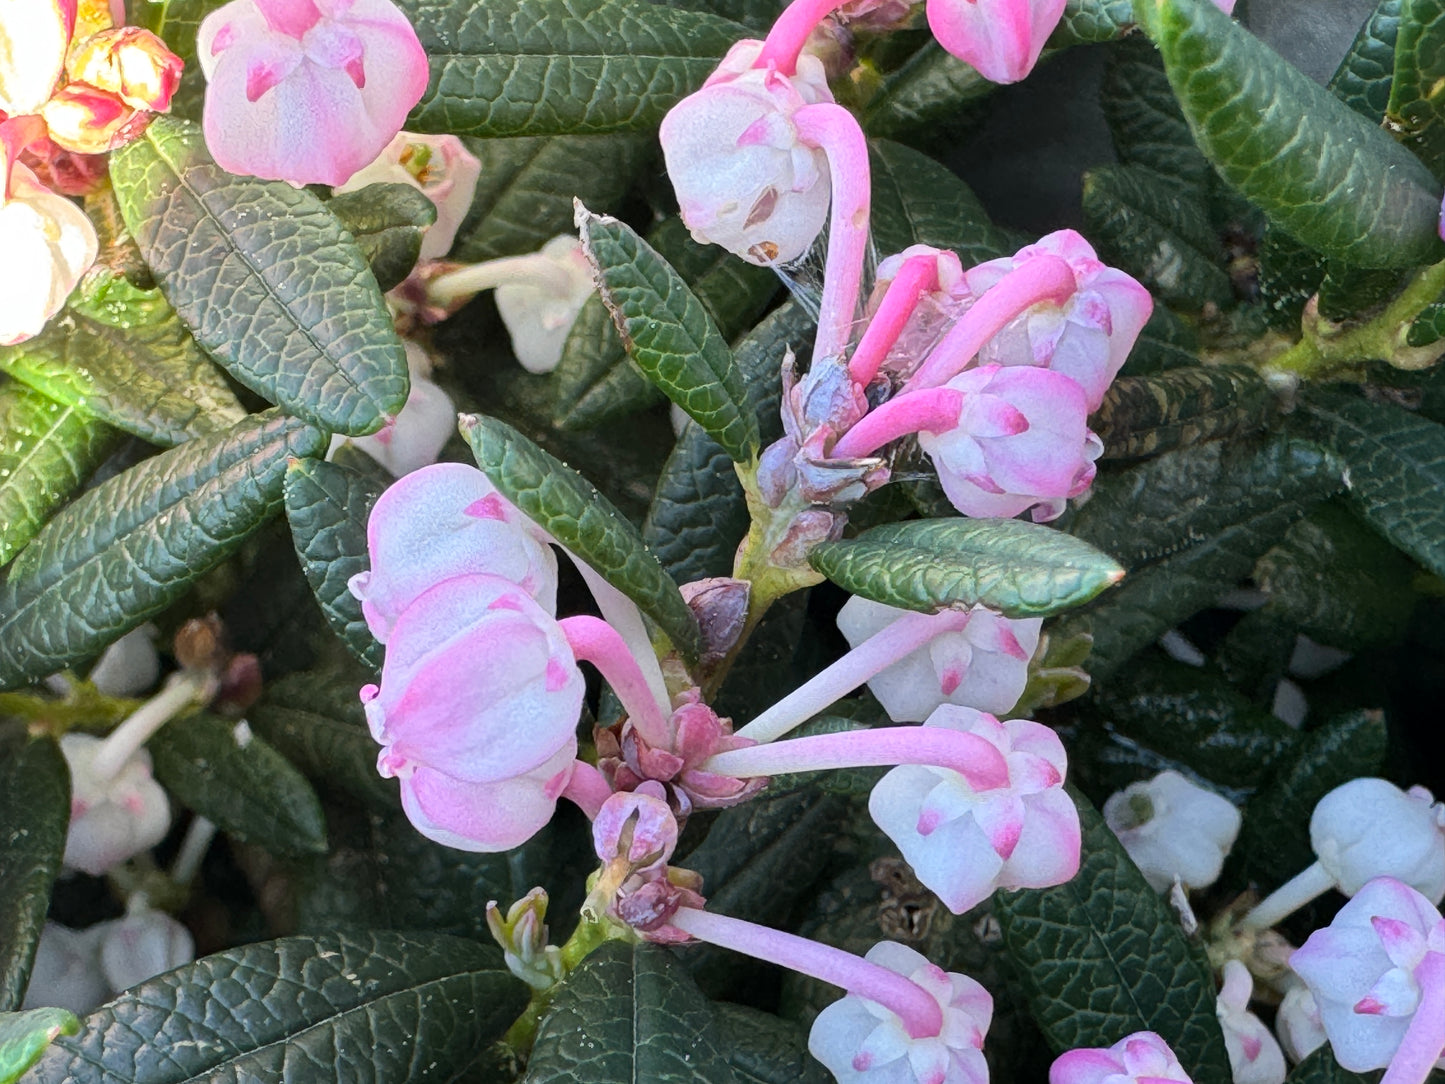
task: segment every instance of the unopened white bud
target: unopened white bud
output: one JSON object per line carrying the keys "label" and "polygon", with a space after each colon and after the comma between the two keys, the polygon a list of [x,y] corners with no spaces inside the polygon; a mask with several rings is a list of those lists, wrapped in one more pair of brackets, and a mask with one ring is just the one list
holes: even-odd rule
{"label": "unopened white bud", "polygon": [[1152,779],[1136,783],[1109,797],[1103,808],[1103,818],[1156,892],[1168,889],[1176,876],[1189,888],[1205,888],[1218,878],[1224,861],[1241,827],[1241,816],[1232,803],[1215,793],[1195,784],[1177,772],[1168,769]]}

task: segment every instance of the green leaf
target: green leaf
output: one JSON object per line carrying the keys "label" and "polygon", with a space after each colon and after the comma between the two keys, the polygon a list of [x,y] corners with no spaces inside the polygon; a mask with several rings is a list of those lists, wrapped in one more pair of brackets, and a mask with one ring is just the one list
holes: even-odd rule
{"label": "green leaf", "polygon": [[1087,233],[1095,241],[1102,259],[1135,275],[1155,294],[1168,304],[1197,311],[1205,304],[1226,305],[1233,299],[1232,285],[1223,265],[1221,247],[1198,191],[1142,166],[1104,166],[1086,172],[1083,183],[1083,210]]}
{"label": "green leaf", "polygon": [[201,345],[242,383],[271,400],[329,430],[354,435],[373,432],[401,408],[409,389],[406,358],[377,284],[354,240],[315,195],[282,182],[232,176],[213,164],[198,126],[158,116],[141,137],[113,154],[109,168],[125,220],[172,305]]}
{"label": "green leaf", "polygon": [[1404,0],[1380,0],[1375,9],[1364,23],[1329,84],[1329,88],[1341,101],[1372,122],[1380,123],[1388,107],[1392,86],[1396,47]]}
{"label": "green leaf", "polygon": [[536,251],[556,235],[573,233],[574,199],[581,199],[586,205],[611,210],[623,199],[654,149],[652,132],[462,140],[481,163],[481,175],[471,208],[461,227],[451,259],[475,262]]}
{"label": "green leaf", "polygon": [[868,144],[872,184],[871,229],[880,253],[897,253],[916,243],[954,250],[967,268],[990,259],[1011,254],[1017,248],[1006,232],[992,223],[979,199],[954,173],[919,151],[887,140],[875,139]]}
{"label": "green leaf", "polygon": [[602,299],[607,305],[629,354],[650,380],[710,434],[737,463],[755,459],[759,451],[758,422],[748,408],[747,391],[728,346],[700,300],[694,295],[678,273],[630,227],[615,219],[579,210],[579,224],[583,247],[595,271]]}
{"label": "green leaf", "polygon": [[1265,423],[1273,404],[1273,396],[1264,381],[1251,367],[1222,365],[1178,368],[1150,376],[1121,376],[1112,383],[1090,424],[1105,446],[1105,459],[1131,459],[1153,456],[1166,451],[1257,429]]}
{"label": "green leaf", "polygon": [[10,382],[0,386],[0,567],[8,563],[41,528],[52,512],[77,491],[115,445],[115,430],[73,407],[64,406],[22,384]]}
{"label": "green leaf", "polygon": [[814,568],[847,591],[887,605],[923,612],[982,605],[1014,618],[1051,615],[1091,599],[1122,577],[1123,572],[1112,558],[1057,530],[1021,521],[955,518],[914,521],[872,528],[853,540],[824,543],[814,548],[809,558]]}
{"label": "green leaf", "polygon": [[1131,0],[1069,0],[1059,23],[1048,43],[1051,48],[1076,44],[1109,42],[1117,39],[1133,28],[1136,21]]}
{"label": "green leaf", "polygon": [[1081,795],[1074,795],[1084,830],[1080,873],[1062,886],[998,894],[994,903],[1007,950],[1016,962],[1036,1018],[1054,1050],[1110,1046],[1124,1036],[1143,1029],[1160,1034],[1197,1080],[1230,1080],[1229,1063],[1215,1011],[1216,994],[1212,973],[1202,951],[1187,942],[1176,916],[1143,878],[1095,809]]}
{"label": "green leaf", "polygon": [[1395,545],[1438,574],[1445,573],[1445,510],[1438,497],[1445,488],[1445,427],[1386,402],[1373,402],[1340,393],[1320,393],[1307,400],[1303,409],[1312,426],[1346,464],[1350,498],[1368,522]]}
{"label": "green leaf", "polygon": [[945,52],[935,41],[930,40],[905,64],[886,78],[881,89],[868,104],[862,119],[863,127],[870,137],[900,137],[915,131],[922,131],[949,119],[963,106],[991,93],[996,87],[965,62]]}
{"label": "green leaf", "polygon": [[1165,307],[1156,305],[1149,320],[1142,330],[1121,372],[1120,376],[1141,376],[1198,365],[1199,340],[1193,329]]}
{"label": "green leaf", "polygon": [[190,584],[216,566],[265,520],[280,509],[282,480],[288,456],[315,456],[324,448],[324,435],[297,420],[271,412],[249,418],[227,433],[195,439],[154,457],[88,491],[56,515],[13,563],[0,592],[0,612],[6,615],[6,636],[0,639],[0,688],[9,688],[79,662],[170,605]]}
{"label": "green leaf", "polygon": [[1169,83],[1158,53],[1146,40],[1137,37],[1124,40],[1110,51],[1102,88],[1101,102],[1119,159],[1126,164],[1146,167],[1165,177],[1188,183],[1203,192],[1212,177],[1212,170],[1195,143]]}
{"label": "green leaf", "polygon": [[1445,89],[1441,83],[1445,68],[1445,4],[1438,0],[1404,0],[1400,6],[1392,83],[1385,121],[1391,131],[1438,177],[1445,173]]}
{"label": "green leaf", "polygon": [[325,206],[353,237],[362,255],[383,291],[389,290],[404,280],[417,263],[426,230],[436,223],[437,207],[426,194],[411,185],[400,183],[370,184],[356,191],[335,195]]}
{"label": "green leaf", "polygon": [[1373,1074],[1359,1074],[1343,1069],[1335,1059],[1330,1045],[1327,1043],[1317,1049],[1294,1067],[1286,1079],[1286,1084],[1366,1084],[1373,1079]]}
{"label": "green leaf", "polygon": [[0,1012],[18,1009],[27,988],[35,952],[49,906],[52,885],[60,870],[70,818],[70,789],[68,768],[57,744],[49,738],[30,738],[19,724],[0,727]]}
{"label": "green leaf", "polygon": [[407,121],[409,130],[479,136],[517,136],[595,133],[655,128],[668,109],[702,84],[731,45],[746,34],[745,28],[715,16],[631,0],[491,0],[483,5],[456,4],[443,0],[403,0],[399,5],[409,18],[431,63],[429,88]]}
{"label": "green leaf", "polygon": [[1139,5],[1140,16],[1163,56],[1167,72],[1198,145],[1223,176],[1282,229],[1310,247],[1363,267],[1400,267],[1432,262],[1445,253],[1437,233],[1441,189],[1424,165],[1406,149],[1289,64],[1207,0],[1147,0]]}
{"label": "green leaf", "polygon": [[14,1084],[39,1058],[51,1041],[62,1034],[75,1035],[79,1028],[79,1021],[69,1010],[57,1008],[38,1008],[32,1010],[14,1013],[0,1012],[0,1084]]}
{"label": "green leaf", "polygon": [[374,672],[382,666],[383,649],[368,629],[360,603],[347,587],[351,578],[369,567],[366,530],[371,509],[386,486],[380,478],[316,459],[297,459],[287,469],[284,488],[286,511],[300,564],[329,624],[351,653]]}
{"label": "green leaf", "polygon": [[183,804],[215,823],[222,831],[279,855],[323,854],[326,849],[326,827],[320,804],[308,781],[286,758],[262,739],[255,736],[246,722],[238,723],[203,714],[166,726],[148,742],[157,780]]}
{"label": "green leaf", "polygon": [[526,988],[505,970],[499,949],[443,935],[375,932],[287,938],[229,949],[143,983],[85,1018],[79,1036],[54,1042],[35,1070],[33,1084],[199,1084],[214,1081],[346,1081],[350,1084],[405,1084],[424,1071],[442,1080],[456,1079],[500,1035],[527,1003]]}
{"label": "green leaf", "polygon": [[195,436],[219,432],[246,416],[220,372],[205,355],[158,290],[138,290],[122,276],[97,268],[88,274],[66,308],[37,337],[15,346],[0,348],[0,369],[60,402],[158,445],[175,445]]}
{"label": "green leaf", "polygon": [[1322,284],[1326,263],[1316,253],[1294,240],[1278,227],[1271,225],[1266,230],[1260,243],[1258,283],[1263,310],[1270,326],[1285,333],[1297,333],[1305,305]]}
{"label": "green leaf", "polygon": [[700,642],[696,620],[670,577],[646,547],[639,532],[591,484],[505,423],[482,415],[462,415],[461,428],[472,449],[477,464],[506,498],[611,584],[634,601],[685,657],[695,657]]}
{"label": "green leaf", "polygon": [[592,953],[558,990],[549,1013],[542,1020],[523,1084],[635,1084],[735,1084],[713,1017],[715,1012],[668,950],[652,945],[634,945],[611,941]]}
{"label": "green leaf", "polygon": [[732,1070],[732,1077],[736,1084],[830,1084],[835,1079],[808,1051],[808,1035],[795,1024],[772,1014],[732,1003],[720,1003],[715,1006],[713,1021],[721,1040],[721,1049]]}

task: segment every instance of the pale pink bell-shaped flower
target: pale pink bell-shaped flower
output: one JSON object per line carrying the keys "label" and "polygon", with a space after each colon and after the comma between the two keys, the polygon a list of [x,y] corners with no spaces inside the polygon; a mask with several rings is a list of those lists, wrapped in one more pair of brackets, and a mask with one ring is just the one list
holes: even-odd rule
{"label": "pale pink bell-shaped flower", "polygon": [[546,243],[535,256],[535,260],[549,266],[541,275],[519,275],[497,283],[494,292],[494,299],[519,363],[529,372],[543,374],[553,371],[560,362],[567,337],[582,307],[596,290],[592,270],[575,236],[559,235]]}
{"label": "pale pink bell-shaped flower", "polygon": [[963,974],[943,971],[915,950],[893,942],[880,942],[867,953],[866,960],[903,976],[930,994],[937,1002],[944,1023],[937,1035],[913,1037],[898,1014],[870,998],[850,993],[821,1010],[809,1033],[809,1051],[843,1084],[987,1084],[989,1071],[981,1049],[993,1015],[993,998],[979,983]]}
{"label": "pale pink bell-shaped flower", "polygon": [[82,1016],[108,1000],[112,993],[99,963],[101,945],[108,924],[103,923],[84,929],[76,929],[48,920],[41,931],[28,984],[20,1008],[26,1010],[43,1007],[63,1008]]}
{"label": "pale pink bell-shaped flower", "polygon": [[208,82],[203,119],[206,142],[218,165],[232,172],[302,184],[340,185],[379,155],[401,128],[410,109],[420,100],[428,81],[428,60],[406,16],[389,0],[234,0],[205,17],[198,32],[197,57]]}
{"label": "pale pink bell-shaped flower", "polygon": [[575,732],[586,684],[559,623],[517,584],[495,575],[457,575],[420,594],[399,613],[389,637],[380,686],[365,686],[362,697],[373,736],[383,747],[377,764],[381,773],[401,780],[403,806],[418,831],[446,845],[473,851],[500,851],[520,844],[545,825],[570,778],[577,747]]}
{"label": "pale pink bell-shaped flower", "polygon": [[1407,792],[1380,778],[1358,778],[1334,789],[1317,804],[1310,821],[1311,844],[1321,865],[1345,895],[1353,895],[1374,877],[1387,876],[1403,881],[1438,905],[1445,896],[1445,803],[1436,803],[1427,788],[1416,786]]}
{"label": "pale pink bell-shaped flower", "polygon": [[1276,1015],[1275,1029],[1281,1048],[1290,1061],[1297,1064],[1327,1041],[1318,1005],[1308,987],[1294,978],[1282,997]]}
{"label": "pale pink bell-shaped flower", "polygon": [[1102,808],[1103,818],[1155,891],[1167,891],[1177,876],[1187,888],[1206,888],[1218,878],[1224,861],[1241,827],[1241,815],[1231,802],[1216,793],[1199,786],[1173,770],[1162,771],[1150,780],[1135,783],[1109,797]]}
{"label": "pale pink bell-shaped flower", "polygon": [[55,89],[62,73],[76,17],[76,0],[12,0],[0,6],[0,112],[11,117],[37,113]]}
{"label": "pale pink bell-shaped flower", "polygon": [[1284,1055],[1278,1043],[1258,1016],[1248,1010],[1253,988],[1253,980],[1247,967],[1237,959],[1231,959],[1224,965],[1222,986],[1217,998],[1216,1014],[1223,1032],[1234,1084],[1283,1084],[1287,1071]]}
{"label": "pale pink bell-shaped flower", "polygon": [[147,980],[195,959],[195,946],[190,930],[169,915],[146,907],[132,905],[131,911],[123,918],[100,924],[104,930],[100,945],[100,966],[112,995],[134,987]]}
{"label": "pale pink bell-shaped flower", "polygon": [[443,447],[456,431],[457,412],[451,399],[431,378],[431,361],[425,350],[412,340],[402,339],[409,367],[410,386],[408,397],[401,410],[377,432],[366,436],[349,438],[338,434],[332,437],[331,453],[345,443],[353,444],[397,478],[435,463]]}
{"label": "pale pink bell-shaped flower", "polygon": [[1161,1084],[1165,1082],[1193,1084],[1170,1047],[1160,1036],[1152,1032],[1135,1032],[1108,1048],[1081,1048],[1066,1052],[1055,1060],[1049,1071],[1049,1084]]}
{"label": "pale pink bell-shaped flower", "polygon": [[[1008,619],[979,605],[970,610],[967,622],[959,631],[945,632],[868,680],[868,687],[894,722],[921,722],[943,703],[967,706],[998,715],[1008,712],[1018,701],[1027,683],[1029,662],[1039,642],[1042,618]],[[838,613],[837,625],[853,648],[909,612],[855,596]]]}
{"label": "pale pink bell-shaped flower", "polygon": [[386,183],[408,184],[424,193],[436,207],[437,219],[424,233],[419,256],[421,260],[441,259],[451,249],[456,233],[472,204],[481,168],[480,162],[455,135],[432,135],[400,131],[374,160],[333,190],[337,194],[354,191],[371,184]]}
{"label": "pale pink bell-shaped flower", "polygon": [[98,691],[108,696],[133,697],[151,688],[157,681],[160,671],[160,661],[154,642],[157,632],[153,625],[144,625],[124,635],[107,647],[86,677]]}
{"label": "pale pink bell-shaped flower", "polygon": [[659,134],[670,179],[678,197],[681,215],[698,243],[714,243],[755,264],[766,266],[795,260],[807,252],[827,221],[830,193],[827,157],[820,148],[803,144],[793,124],[792,115],[806,105],[833,101],[821,61],[806,53],[797,58],[796,74],[786,75],[770,66],[754,67],[764,43],[749,39],[736,43],[701,89],[679,102],[664,118]]}
{"label": "pale pink bell-shaped flower", "polygon": [[161,842],[170,828],[171,818],[168,797],[152,776],[150,755],[143,749],[137,751],[126,760],[115,774],[100,775],[92,767],[104,742],[96,736],[70,732],[60,739],[60,747],[71,773],[71,818],[64,855],[64,864],[96,876]]}
{"label": "pale pink bell-shaped flower", "polygon": [[944,704],[925,721],[924,727],[945,727],[983,737],[1005,756],[1010,781],[1001,787],[976,792],[957,770],[923,765],[902,765],[889,771],[872,790],[868,808],[875,822],[895,843],[920,880],[957,915],[985,900],[996,888],[1042,888],[1067,882],[1079,870],[1081,830],[1076,806],[1062,787],[1068,762],[1062,743],[1050,728],[1028,720],[1001,721],[975,709]]}
{"label": "pale pink bell-shaped flower", "polygon": [[928,0],[926,9],[929,25],[939,43],[945,50],[969,64],[987,79],[997,83],[1014,83],[1026,77],[1035,65],[1046,41],[1057,25],[1066,6],[1066,0]]}
{"label": "pale pink bell-shaped flower", "polygon": [[1406,1054],[1417,1071],[1408,1076],[1419,1082],[1445,1046],[1445,920],[1428,899],[1406,884],[1391,878],[1379,878],[1364,886],[1338,913],[1327,928],[1318,930],[1290,957],[1290,965],[1313,993],[1336,1060],[1347,1070],[1363,1073],[1390,1065]]}
{"label": "pale pink bell-shaped flower", "polygon": [[0,346],[17,344],[38,334],[61,307],[98,254],[98,238],[89,218],[75,203],[46,189],[27,167],[13,160],[0,136],[0,251],[6,255],[0,261]]}
{"label": "pale pink bell-shaped flower", "polygon": [[554,612],[557,578],[556,558],[539,529],[500,494],[480,470],[461,464],[436,464],[412,472],[385,491],[374,506],[367,527],[371,568],[353,577],[348,586],[360,602],[370,630],[380,643],[387,643],[394,625],[406,608],[427,590],[453,577],[478,574],[496,575],[519,585],[549,613]]}

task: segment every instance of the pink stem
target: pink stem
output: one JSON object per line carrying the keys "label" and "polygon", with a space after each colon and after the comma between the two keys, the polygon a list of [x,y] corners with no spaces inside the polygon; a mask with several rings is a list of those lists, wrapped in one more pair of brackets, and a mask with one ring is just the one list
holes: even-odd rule
{"label": "pink stem", "polygon": [[877,311],[870,321],[849,362],[850,374],[855,384],[864,388],[871,382],[917,307],[922,293],[938,289],[937,256],[919,255],[906,260],[888,286]]}
{"label": "pink stem", "polygon": [[580,615],[562,619],[559,624],[578,661],[590,661],[601,673],[619,699],[637,731],[649,745],[668,749],[671,743],[668,725],[637,662],[623,637],[606,622],[592,616]]}
{"label": "pink stem", "polygon": [[943,1024],[941,1007],[933,996],[907,978],[846,951],[763,926],[695,908],[680,907],[669,923],[699,940],[789,968],[878,1003],[899,1016],[911,1038],[929,1038],[940,1035]]}
{"label": "pink stem", "polygon": [[829,164],[832,201],[828,245],[818,329],[812,356],[819,358],[842,356],[851,336],[869,237],[870,173],[866,140],[860,126],[847,109],[832,103],[819,103],[799,108],[792,117],[800,142],[824,150]]}
{"label": "pink stem", "polygon": [[986,291],[959,319],[939,343],[905,386],[906,391],[942,385],[963,370],[988,341],[1025,310],[1040,302],[1051,301],[1062,305],[1077,289],[1074,274],[1067,261],[1053,255],[1038,255],[1011,271]]}
{"label": "pink stem", "polygon": [[1429,951],[1414,972],[1421,988],[1421,999],[1398,1050],[1379,1084],[1421,1084],[1429,1074],[1434,1064],[1445,1052],[1445,953]]}
{"label": "pink stem", "polygon": [[920,764],[950,769],[962,775],[974,791],[986,791],[1009,784],[1008,763],[996,747],[978,735],[937,727],[898,726],[810,736],[728,751],[715,755],[702,765],[702,770],[736,778],[765,776],[803,771],[908,764]]}
{"label": "pink stem", "polygon": [[879,405],[861,419],[839,439],[830,452],[830,457],[836,459],[860,458],[905,435],[922,431],[940,433],[950,431],[958,426],[964,402],[964,394],[946,386],[906,392]]}
{"label": "pink stem", "polygon": [[820,21],[847,0],[793,0],[775,22],[769,32],[758,57],[752,67],[762,69],[771,66],[782,75],[795,75],[797,60],[809,36]]}
{"label": "pink stem", "polygon": [[962,629],[970,618],[967,611],[945,610],[935,614],[908,613],[879,631],[759,715],[738,731],[736,735],[761,743],[771,742],[857,688],[880,672],[942,634]]}
{"label": "pink stem", "polygon": [[576,804],[591,821],[595,819],[603,804],[614,793],[602,772],[592,765],[580,760],[574,763],[573,772],[568,784],[561,793],[560,797],[566,798]]}

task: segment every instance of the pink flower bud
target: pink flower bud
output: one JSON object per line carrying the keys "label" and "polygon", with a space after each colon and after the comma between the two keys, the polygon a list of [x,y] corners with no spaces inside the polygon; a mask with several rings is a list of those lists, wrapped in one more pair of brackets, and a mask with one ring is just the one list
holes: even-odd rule
{"label": "pink flower bud", "polygon": [[1247,967],[1237,959],[1230,959],[1224,966],[1222,987],[1217,998],[1216,1014],[1223,1032],[1234,1084],[1283,1084],[1288,1073],[1281,1047],[1257,1015],[1247,1011],[1254,983]]}
{"label": "pink flower bud", "polygon": [[[917,272],[906,268],[923,269],[929,267],[923,260],[931,260],[931,274],[922,278],[912,306],[881,363],[881,368],[900,385],[938,343],[972,300],[958,256],[951,251],[924,245],[914,245],[881,261],[878,266],[874,290],[868,304],[870,325],[886,311],[885,300],[894,281],[912,279]],[[861,342],[858,351],[865,349]]]}
{"label": "pink flower bud", "polygon": [[101,777],[91,767],[104,741],[94,736],[70,732],[61,738],[60,746],[71,773],[71,818],[64,855],[65,865],[96,876],[161,842],[170,827],[171,817],[167,795],[152,777],[150,755],[142,749],[130,757],[115,774]]}
{"label": "pink flower bud", "polygon": [[76,15],[76,0],[21,0],[0,5],[0,113],[14,117],[38,112],[41,105],[49,98],[61,76]]}
{"label": "pink flower bud", "polygon": [[1359,778],[1337,787],[1317,804],[1310,821],[1311,844],[1322,867],[1345,895],[1353,895],[1375,877],[1393,877],[1406,883],[1437,905],[1445,896],[1445,804],[1435,803],[1429,791],[1420,786],[1405,792],[1382,778]]}
{"label": "pink flower bud", "polygon": [[121,919],[102,924],[104,931],[100,946],[100,965],[112,996],[195,959],[194,941],[188,929],[170,915],[142,907]]}
{"label": "pink flower bud", "polygon": [[219,166],[232,172],[302,184],[340,185],[378,156],[401,128],[410,109],[420,100],[428,81],[428,60],[406,16],[389,0],[234,0],[207,16],[198,30],[197,56],[208,83],[203,120],[206,143]]}
{"label": "pink flower bud", "polygon": [[431,361],[424,349],[411,340],[403,339],[410,375],[410,388],[408,397],[400,412],[376,433],[362,437],[333,436],[331,447],[333,453],[341,444],[351,443],[398,478],[435,463],[444,445],[456,431],[457,412],[451,398],[430,379]]}
{"label": "pink flower bud", "polygon": [[41,107],[40,114],[44,119],[51,139],[59,148],[78,154],[100,154],[117,148],[137,138],[149,123],[151,114],[137,111],[116,94],[79,82],[69,82],[62,87]]}
{"label": "pink flower bud", "polygon": [[796,75],[785,75],[771,67],[753,68],[764,44],[757,40],[742,40],[733,47],[701,89],[678,103],[664,118],[659,135],[671,181],[677,193],[681,214],[697,242],[718,244],[752,263],[765,266],[792,261],[806,253],[827,221],[830,192],[827,158],[823,151],[800,141],[791,117],[805,105],[833,101],[821,62],[806,53],[798,58]]}
{"label": "pink flower bud", "polygon": [[550,613],[555,610],[557,562],[540,529],[501,496],[480,470],[460,464],[436,464],[412,472],[381,494],[368,521],[368,547],[372,568],[352,578],[349,589],[360,601],[369,627],[380,643],[387,643],[399,615],[423,593],[449,578],[485,573],[516,583]]}
{"label": "pink flower bud", "polygon": [[1026,77],[1035,65],[1046,41],[1062,17],[1067,0],[928,0],[926,10],[929,24],[940,45],[950,53],[974,67],[986,78],[997,83],[1015,83]]}
{"label": "pink flower bud", "polygon": [[1166,1042],[1157,1034],[1150,1032],[1135,1032],[1108,1048],[1082,1048],[1069,1051],[1058,1057],[1050,1068],[1049,1084],[1161,1084],[1168,1082],[1191,1084],[1191,1080]]}
{"label": "pink flower bud", "polygon": [[604,803],[593,823],[592,830],[594,845],[598,857],[605,863],[618,859],[623,859],[633,874],[648,874],[660,870],[670,860],[677,843],[678,825],[672,810],[664,798],[664,790],[661,784],[649,781],[641,784],[636,791],[615,793]]}
{"label": "pink flower bud", "polygon": [[1103,818],[1155,891],[1167,891],[1177,876],[1187,888],[1206,888],[1219,877],[1224,861],[1241,827],[1241,815],[1231,802],[1216,793],[1195,784],[1177,772],[1168,769],[1149,780],[1138,782],[1110,796],[1102,808]]}
{"label": "pink flower bud", "polygon": [[959,772],[946,768],[906,764],[891,770],[873,789],[868,810],[879,827],[894,841],[921,881],[958,915],[986,899],[996,888],[1047,887],[1067,882],[1079,870],[1081,830],[1076,806],[1062,788],[1068,760],[1057,735],[1044,725],[1025,720],[1000,721],[993,716],[970,708],[944,704],[925,721],[924,727],[944,727],[982,737],[1005,755],[1010,781],[1004,786],[976,792]]}
{"label": "pink flower bud", "polygon": [[[43,187],[28,168],[16,162],[8,169],[9,187],[0,186],[0,252],[7,254],[0,262],[0,345],[12,345],[37,335],[60,308],[98,254],[98,240],[91,221],[77,205]],[[4,150],[0,147],[0,181],[5,172]]]}
{"label": "pink flower bud", "polygon": [[[921,722],[944,703],[975,708],[999,715],[1012,709],[1027,685],[1029,663],[1039,641],[1042,619],[1011,620],[980,606],[970,609],[967,623],[960,630],[943,633],[868,680],[868,687],[894,722]],[[909,612],[854,596],[840,610],[836,623],[852,647],[856,647]]]}
{"label": "pink flower bud", "polygon": [[457,231],[471,206],[481,169],[480,162],[455,135],[428,135],[400,131],[375,159],[334,190],[336,194],[354,191],[371,184],[384,183],[408,184],[426,194],[437,208],[437,219],[424,234],[419,257],[423,261],[443,258],[452,246]]}
{"label": "pink flower bud", "polygon": [[1276,1033],[1281,1047],[1290,1061],[1297,1064],[1327,1041],[1318,1006],[1308,987],[1294,979],[1282,998],[1276,1014]]}
{"label": "pink flower bud", "polygon": [[993,1000],[979,983],[963,974],[943,971],[915,950],[893,942],[880,942],[867,953],[865,960],[904,977],[933,997],[942,1015],[942,1027],[936,1035],[911,1036],[903,1020],[889,1008],[853,992],[826,1007],[815,1020],[809,1033],[809,1051],[844,1084],[987,1084],[989,1071],[981,1049],[992,1018]]}
{"label": "pink flower bud", "polygon": [[78,45],[71,55],[68,65],[70,79],[116,95],[133,109],[162,113],[167,111],[181,78],[183,63],[154,33],[136,26],[120,26],[99,32]]}

